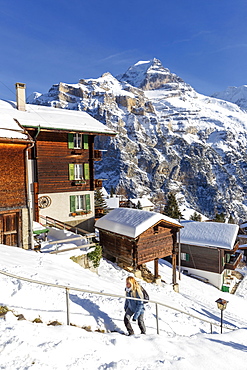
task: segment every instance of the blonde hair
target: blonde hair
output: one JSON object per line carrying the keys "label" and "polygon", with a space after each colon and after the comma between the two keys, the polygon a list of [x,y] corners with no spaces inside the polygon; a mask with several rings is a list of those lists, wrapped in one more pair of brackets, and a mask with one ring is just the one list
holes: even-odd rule
{"label": "blonde hair", "polygon": [[137,298],[137,292],[139,296],[141,298],[143,298],[143,293],[141,289],[141,287],[137,281],[136,281],[134,277],[130,276],[126,278],[126,282],[130,283],[132,292],[133,292],[133,297],[136,298]]}

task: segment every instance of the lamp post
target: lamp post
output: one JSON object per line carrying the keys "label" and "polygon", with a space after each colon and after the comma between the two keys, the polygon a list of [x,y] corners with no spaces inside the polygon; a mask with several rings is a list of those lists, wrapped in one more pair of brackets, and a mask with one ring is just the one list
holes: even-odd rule
{"label": "lamp post", "polygon": [[220,297],[217,301],[216,299],[217,306],[221,311],[221,335],[222,333],[223,317],[223,312],[226,308],[228,301],[225,300],[221,298]]}

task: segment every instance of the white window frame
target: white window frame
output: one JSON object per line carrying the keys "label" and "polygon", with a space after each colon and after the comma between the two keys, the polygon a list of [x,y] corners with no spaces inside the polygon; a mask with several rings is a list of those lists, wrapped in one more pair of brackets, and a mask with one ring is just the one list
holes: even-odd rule
{"label": "white window frame", "polygon": [[86,210],[86,202],[85,195],[76,195],[75,198],[75,205],[76,211],[81,211]]}
{"label": "white window frame", "polygon": [[74,135],[73,133],[74,149],[82,149],[83,145],[83,139],[82,134],[76,133]]}
{"label": "white window frame", "polygon": [[74,164],[74,179],[77,180],[82,180],[84,179],[83,174],[83,164]]}

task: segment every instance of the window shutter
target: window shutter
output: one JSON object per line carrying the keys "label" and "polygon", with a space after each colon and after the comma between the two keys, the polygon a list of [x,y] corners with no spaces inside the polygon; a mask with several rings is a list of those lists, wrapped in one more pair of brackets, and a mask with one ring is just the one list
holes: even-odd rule
{"label": "window shutter", "polygon": [[186,261],[189,261],[190,257],[189,259],[189,255],[190,254],[186,253]]}
{"label": "window shutter", "polygon": [[83,149],[89,149],[88,139],[88,135],[83,135]]}
{"label": "window shutter", "polygon": [[73,133],[68,133],[68,147],[69,149],[73,149],[74,147],[74,137]]}
{"label": "window shutter", "polygon": [[71,181],[75,179],[74,172],[74,164],[69,164],[69,180]]}
{"label": "window shutter", "polygon": [[75,212],[76,210],[75,200],[75,196],[73,195],[74,196],[70,196],[70,212]]}
{"label": "window shutter", "polygon": [[85,196],[86,206],[86,211],[91,211],[90,198],[90,194],[86,194]]}
{"label": "window shutter", "polygon": [[89,163],[84,163],[84,178],[85,180],[89,180],[90,178],[89,167]]}

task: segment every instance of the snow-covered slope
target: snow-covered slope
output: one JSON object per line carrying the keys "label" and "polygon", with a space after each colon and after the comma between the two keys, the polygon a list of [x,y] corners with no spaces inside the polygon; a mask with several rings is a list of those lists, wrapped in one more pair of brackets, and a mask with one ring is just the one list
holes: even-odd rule
{"label": "snow-covered slope", "polygon": [[[1,292],[0,305],[6,305],[10,310],[4,319],[0,317],[0,336],[1,370],[10,370],[45,369],[50,370],[119,369],[138,370],[150,369],[205,370],[226,367],[244,370],[246,365],[247,322],[246,318],[247,302],[246,277],[240,284],[238,293],[234,295],[224,292],[220,292],[214,287],[183,275],[179,283],[179,293],[174,292],[171,285],[172,273],[170,266],[160,260],[159,270],[162,277],[166,282],[161,286],[141,282],[149,293],[151,299],[179,309],[213,323],[220,324],[220,313],[215,302],[220,297],[229,301],[227,308],[224,312],[224,323],[234,331],[224,329],[221,335],[219,327],[213,325],[213,334],[210,334],[210,324],[159,305],[159,321],[160,335],[156,334],[156,312],[155,305],[151,303],[145,304],[145,321],[147,328],[147,336],[139,334],[138,326],[134,323],[135,334],[132,338],[119,334],[125,330],[123,321],[124,309],[124,299],[97,295],[70,290],[70,319],[72,326],[66,326],[66,297],[64,289],[34,284],[0,274]],[[69,255],[52,255],[23,250],[18,248],[0,245],[0,270],[15,275],[54,284],[119,295],[124,295],[125,279],[129,274],[115,265],[104,260],[100,266],[98,275],[84,269],[69,259]],[[61,322],[61,326],[47,326],[53,321]],[[44,323],[32,323],[36,319],[40,319]],[[26,320],[17,320],[22,313]]]}
{"label": "snow-covered slope", "polygon": [[247,85],[243,85],[239,87],[236,87],[232,86],[221,92],[218,92],[212,95],[214,97],[230,102],[237,104],[239,107],[245,111],[247,111]]}
{"label": "snow-covered slope", "polygon": [[150,61],[142,61],[129,68],[127,72],[116,78],[107,73],[97,79],[81,79],[78,84],[68,84],[62,83],[52,86],[48,93],[30,98],[29,101],[36,104],[52,105],[60,108],[85,110],[94,117],[119,133],[116,138],[100,138],[96,143],[96,147],[107,150],[102,161],[96,164],[96,177],[109,179],[103,183],[107,190],[120,184],[127,188],[129,196],[153,195],[161,191],[165,193],[172,191],[176,192],[183,214],[183,208],[189,207],[211,218],[218,212],[223,212],[238,219],[247,219],[247,200],[246,196],[247,182],[247,156],[246,152],[247,136],[247,114],[235,104],[199,94],[189,85],[161,65],[160,60],[154,59]]}

